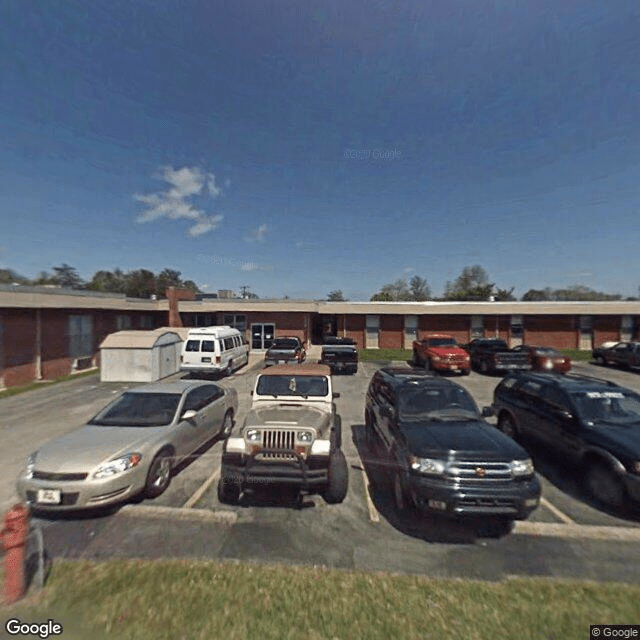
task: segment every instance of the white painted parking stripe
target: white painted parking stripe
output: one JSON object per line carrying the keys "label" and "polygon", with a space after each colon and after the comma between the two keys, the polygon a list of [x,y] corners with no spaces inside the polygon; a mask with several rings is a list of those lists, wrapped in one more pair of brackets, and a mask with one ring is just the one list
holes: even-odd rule
{"label": "white painted parking stripe", "polygon": [[377,510],[374,505],[370,495],[370,485],[369,480],[367,475],[363,470],[363,474],[365,499],[367,504],[367,508],[369,513],[369,518],[371,522],[378,523],[380,520],[379,514]]}
{"label": "white painted parking stripe", "polygon": [[607,526],[551,523],[545,523],[525,521],[517,521],[512,533],[523,535],[529,535],[541,537],[551,537],[573,539],[612,540],[630,542],[640,542],[640,528]]}
{"label": "white painted parking stripe", "polygon": [[575,522],[568,516],[562,512],[547,500],[543,497],[541,497],[540,504],[548,509],[557,517],[566,524],[575,524]]}
{"label": "white painted parking stripe", "polygon": [[193,520],[211,522],[215,522],[223,524],[236,524],[239,515],[233,511],[184,508],[177,508],[165,506],[156,506],[134,505],[131,504],[123,506],[118,513],[137,517],[160,518],[174,521],[177,520]]}
{"label": "white painted parking stripe", "polygon": [[216,480],[220,474],[220,468],[218,467],[205,481],[184,504],[182,508],[187,509],[191,509],[198,501],[206,491]]}

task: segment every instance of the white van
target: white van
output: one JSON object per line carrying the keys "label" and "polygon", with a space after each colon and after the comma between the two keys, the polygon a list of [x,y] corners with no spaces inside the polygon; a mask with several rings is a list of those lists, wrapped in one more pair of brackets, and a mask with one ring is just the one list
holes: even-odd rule
{"label": "white van", "polygon": [[229,375],[234,370],[246,364],[248,360],[249,346],[243,338],[239,330],[228,326],[213,326],[189,329],[187,339],[182,346],[180,371],[201,372],[223,372]]}

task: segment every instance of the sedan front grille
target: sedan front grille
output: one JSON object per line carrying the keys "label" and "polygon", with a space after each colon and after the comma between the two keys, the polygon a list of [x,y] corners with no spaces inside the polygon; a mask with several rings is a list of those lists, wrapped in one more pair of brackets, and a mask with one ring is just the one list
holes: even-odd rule
{"label": "sedan front grille", "polygon": [[89,473],[57,473],[38,471],[33,471],[33,479],[52,481],[78,481],[85,480]]}

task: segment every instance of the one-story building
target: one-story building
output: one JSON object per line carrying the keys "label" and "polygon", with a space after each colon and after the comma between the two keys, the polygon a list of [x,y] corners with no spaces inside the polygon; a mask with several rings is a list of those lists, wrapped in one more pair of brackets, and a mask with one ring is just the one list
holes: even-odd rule
{"label": "one-story building", "polygon": [[320,343],[325,335],[352,337],[360,348],[410,348],[412,341],[431,332],[449,333],[462,343],[476,337],[502,336],[512,346],[523,343],[589,350],[603,342],[638,338],[640,327],[640,301],[572,302],[338,302],[294,300],[194,299],[194,295],[181,291],[167,292],[170,299],[134,299],[121,295],[53,288],[0,285],[0,386],[13,386],[35,380],[54,378],[99,365],[99,346],[108,334],[123,330],[148,330],[160,327],[230,325],[242,331],[254,350],[266,349],[274,336],[297,336],[310,343]]}

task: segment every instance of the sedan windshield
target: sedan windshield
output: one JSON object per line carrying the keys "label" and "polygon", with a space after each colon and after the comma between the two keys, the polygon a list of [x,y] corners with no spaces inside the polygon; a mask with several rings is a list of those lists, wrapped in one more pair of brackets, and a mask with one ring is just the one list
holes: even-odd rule
{"label": "sedan windshield", "polygon": [[614,391],[602,391],[584,392],[572,395],[579,415],[588,424],[614,424],[619,425],[640,423],[640,396],[618,390]]}
{"label": "sedan windshield", "polygon": [[171,423],[174,418],[181,398],[181,394],[169,393],[148,393],[126,392],[94,417],[88,424],[103,426],[163,426]]}
{"label": "sedan windshield", "polygon": [[477,420],[479,416],[475,403],[468,393],[462,389],[411,389],[403,392],[400,396],[400,417],[406,419],[451,420]]}

